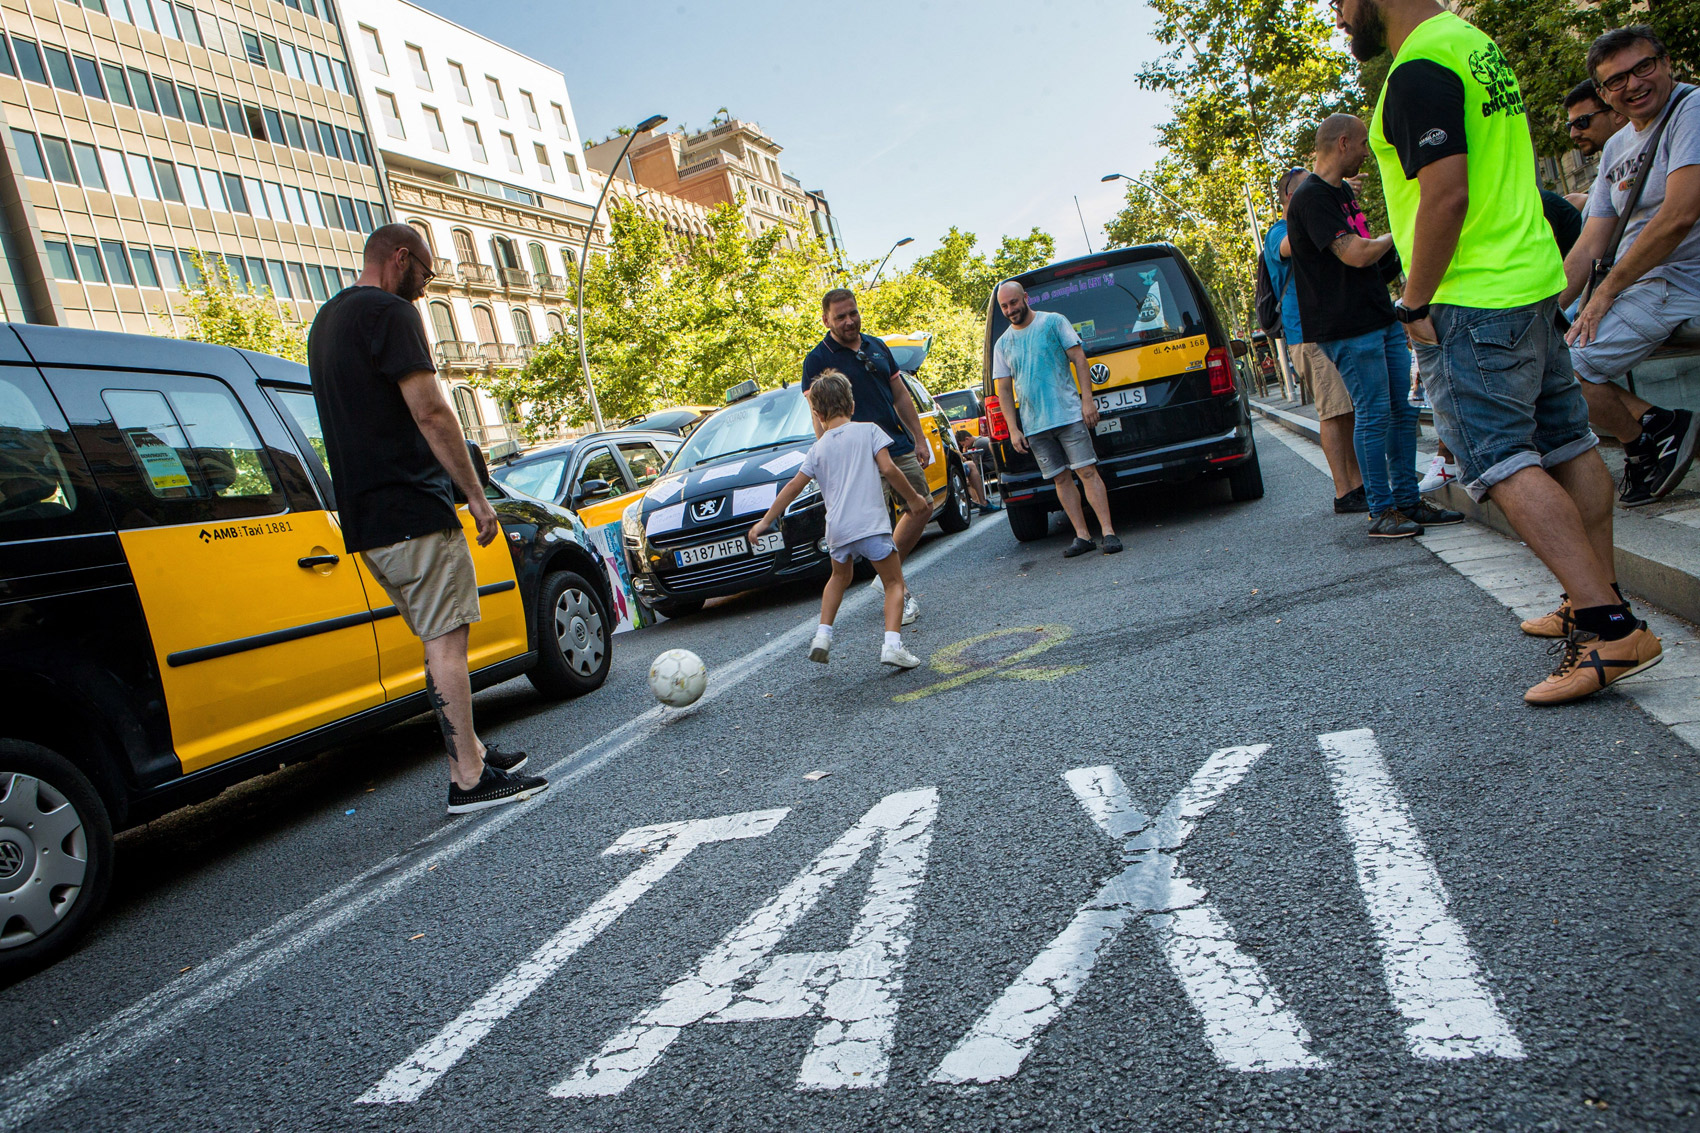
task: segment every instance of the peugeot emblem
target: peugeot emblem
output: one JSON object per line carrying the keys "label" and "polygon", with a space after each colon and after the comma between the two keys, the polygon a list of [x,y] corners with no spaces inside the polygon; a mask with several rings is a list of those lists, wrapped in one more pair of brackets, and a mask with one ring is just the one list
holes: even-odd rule
{"label": "peugeot emblem", "polygon": [[1110,371],[1107,365],[1102,363],[1094,364],[1090,367],[1090,376],[1093,385],[1102,385],[1110,378]]}
{"label": "peugeot emblem", "polygon": [[698,521],[705,521],[715,519],[720,513],[725,501],[725,497],[716,497],[711,499],[701,501],[692,505],[691,512],[694,519]]}
{"label": "peugeot emblem", "polygon": [[15,842],[0,840],[0,879],[7,879],[17,875],[23,864],[23,852]]}

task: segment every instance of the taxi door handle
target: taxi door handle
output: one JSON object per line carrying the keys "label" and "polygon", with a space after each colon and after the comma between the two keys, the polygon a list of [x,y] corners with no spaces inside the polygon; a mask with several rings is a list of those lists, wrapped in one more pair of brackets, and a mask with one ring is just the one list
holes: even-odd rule
{"label": "taxi door handle", "polygon": [[305,569],[311,569],[323,566],[335,566],[340,560],[339,556],[332,554],[324,554],[303,557],[298,559],[298,567]]}

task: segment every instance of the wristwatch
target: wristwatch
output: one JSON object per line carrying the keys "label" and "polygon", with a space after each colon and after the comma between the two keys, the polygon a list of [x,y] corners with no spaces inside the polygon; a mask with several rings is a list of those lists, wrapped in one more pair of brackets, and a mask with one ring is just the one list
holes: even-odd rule
{"label": "wristwatch", "polygon": [[1430,304],[1425,303],[1421,307],[1415,308],[1406,307],[1402,299],[1395,302],[1393,309],[1396,319],[1403,324],[1414,323],[1428,318],[1430,313]]}

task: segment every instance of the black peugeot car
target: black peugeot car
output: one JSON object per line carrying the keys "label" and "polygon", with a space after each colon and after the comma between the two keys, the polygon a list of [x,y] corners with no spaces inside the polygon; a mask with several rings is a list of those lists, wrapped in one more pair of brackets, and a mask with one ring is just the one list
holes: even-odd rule
{"label": "black peugeot car", "polygon": [[[759,393],[753,380],[727,392],[728,406],[702,422],[673,457],[664,476],[622,514],[622,539],[636,596],[664,617],[694,613],[708,599],[789,581],[824,577],[831,569],[825,543],[825,510],[821,495],[813,485],[789,507],[774,528],[752,549],[745,533],[794,475],[815,439],[808,403],[799,385]],[[911,376],[906,378],[935,461],[927,470],[934,517],[946,532],[967,528],[972,510],[960,455],[944,415]]]}

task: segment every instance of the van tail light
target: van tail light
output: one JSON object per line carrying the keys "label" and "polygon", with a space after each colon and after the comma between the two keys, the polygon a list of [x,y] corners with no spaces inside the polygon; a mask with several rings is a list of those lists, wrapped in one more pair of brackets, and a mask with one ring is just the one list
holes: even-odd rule
{"label": "van tail light", "polygon": [[990,436],[995,441],[1007,441],[1010,437],[1010,431],[1006,420],[1001,410],[1000,398],[994,394],[985,399],[986,414],[990,427]]}
{"label": "van tail light", "polygon": [[979,435],[990,436],[990,426],[988,417],[985,415],[981,415],[978,420]]}
{"label": "van tail light", "polygon": [[1232,395],[1235,391],[1230,351],[1224,347],[1216,347],[1209,351],[1206,358],[1205,367],[1208,375],[1211,395],[1216,396]]}

